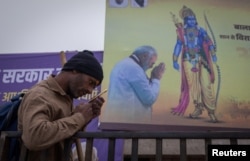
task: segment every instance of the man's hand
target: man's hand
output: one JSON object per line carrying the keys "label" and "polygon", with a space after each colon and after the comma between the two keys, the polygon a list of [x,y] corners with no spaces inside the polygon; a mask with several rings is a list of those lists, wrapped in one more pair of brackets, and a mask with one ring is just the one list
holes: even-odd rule
{"label": "man's hand", "polygon": [[163,74],[165,71],[165,63],[161,62],[158,66],[154,67],[152,71],[151,72],[151,79],[159,79],[160,80],[161,79]]}
{"label": "man's hand", "polygon": [[212,59],[213,63],[216,63],[217,61],[217,56],[216,55],[212,55]]}
{"label": "man's hand", "polygon": [[101,107],[102,107],[104,102],[105,102],[104,98],[99,96],[100,97],[98,97],[92,101],[91,102],[92,106],[92,110],[94,117],[99,116],[101,113]]}
{"label": "man's hand", "polygon": [[100,115],[101,113],[101,108],[103,104],[105,101],[102,97],[98,97],[92,101],[88,103],[81,103],[75,107],[77,108],[74,109],[74,113],[78,113],[77,112],[81,113],[86,120],[86,122],[88,122],[92,120],[94,118]]}
{"label": "man's hand", "polygon": [[173,68],[178,71],[179,71],[179,67],[180,69],[178,62],[177,61],[173,61]]}

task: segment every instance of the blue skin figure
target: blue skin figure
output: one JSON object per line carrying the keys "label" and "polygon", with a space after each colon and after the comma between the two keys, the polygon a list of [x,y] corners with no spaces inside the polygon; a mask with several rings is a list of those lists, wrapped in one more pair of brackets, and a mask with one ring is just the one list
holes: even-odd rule
{"label": "blue skin figure", "polygon": [[[199,26],[196,19],[195,15],[191,9],[184,7],[185,11],[181,13],[184,21],[184,25],[177,26],[177,40],[174,48],[173,55],[173,68],[178,71],[182,71],[182,76],[181,93],[179,105],[177,107],[173,108],[172,113],[177,114],[183,114],[185,111],[189,103],[189,99],[192,98],[193,103],[195,107],[194,112],[190,114],[190,118],[196,119],[201,115],[204,108],[206,109],[210,118],[212,122],[217,122],[217,119],[214,113],[216,108],[215,105],[215,99],[212,88],[215,78],[214,79],[213,67],[211,62],[216,63],[217,59],[215,52],[215,47],[207,33],[206,30]],[[208,74],[208,80],[205,80],[206,77],[205,74]],[[180,62],[181,64],[178,63],[179,56],[181,57]]]}

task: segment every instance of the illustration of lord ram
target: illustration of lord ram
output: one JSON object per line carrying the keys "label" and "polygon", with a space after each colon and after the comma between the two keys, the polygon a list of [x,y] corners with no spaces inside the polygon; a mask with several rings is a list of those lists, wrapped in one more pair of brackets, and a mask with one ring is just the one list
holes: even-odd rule
{"label": "illustration of lord ram", "polygon": [[[219,83],[217,86],[217,91],[214,90],[215,79],[215,69],[217,69],[219,75],[219,66],[215,63],[217,62],[216,50],[216,46],[210,38],[206,30],[198,25],[195,13],[189,7],[183,6],[179,13],[183,23],[179,22],[177,17],[172,13],[172,17],[176,27],[177,36],[177,40],[174,48],[173,55],[173,68],[181,73],[181,91],[178,105],[172,109],[171,114],[183,116],[189,104],[192,100],[194,111],[188,115],[190,118],[195,119],[199,118],[204,110],[206,110],[211,122],[215,123],[219,121],[218,120],[215,114],[217,103],[219,91]],[[212,31],[210,26],[205,16],[206,21],[211,32]],[[214,63],[217,68],[214,68]],[[220,74],[217,78],[220,79]]]}

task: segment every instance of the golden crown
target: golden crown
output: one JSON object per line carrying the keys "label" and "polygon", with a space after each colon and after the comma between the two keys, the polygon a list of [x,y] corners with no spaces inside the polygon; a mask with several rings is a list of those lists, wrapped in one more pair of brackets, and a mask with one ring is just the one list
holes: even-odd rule
{"label": "golden crown", "polygon": [[183,7],[179,12],[180,17],[183,19],[188,16],[195,16],[195,13],[189,8],[184,5]]}

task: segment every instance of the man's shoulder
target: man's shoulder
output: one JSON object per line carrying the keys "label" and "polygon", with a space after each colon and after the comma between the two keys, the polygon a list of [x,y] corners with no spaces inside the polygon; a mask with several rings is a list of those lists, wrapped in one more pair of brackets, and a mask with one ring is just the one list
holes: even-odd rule
{"label": "man's shoulder", "polygon": [[126,58],[116,64],[113,68],[113,71],[120,71],[121,73],[121,70],[124,74],[124,72],[126,73],[130,73],[135,71],[140,70],[141,67],[132,59],[130,58]]}
{"label": "man's shoulder", "polygon": [[202,28],[204,27],[199,27],[199,32],[202,34],[206,34],[207,33],[206,29]]}
{"label": "man's shoulder", "polygon": [[40,95],[45,95],[51,93],[51,89],[49,87],[47,80],[42,80],[42,81],[38,83],[28,90],[26,94],[27,95],[35,96]]}

